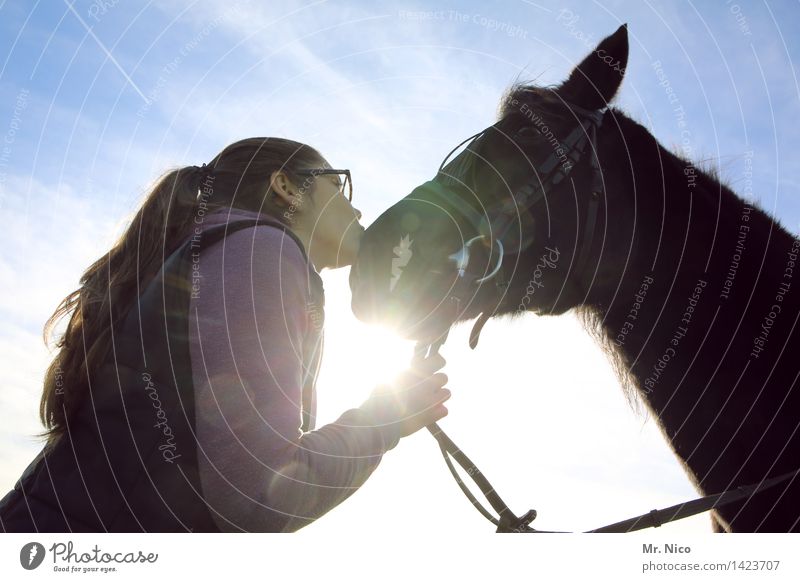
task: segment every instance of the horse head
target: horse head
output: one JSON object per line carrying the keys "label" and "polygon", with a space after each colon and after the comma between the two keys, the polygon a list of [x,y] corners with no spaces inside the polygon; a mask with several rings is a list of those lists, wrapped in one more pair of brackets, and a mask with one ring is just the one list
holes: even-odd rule
{"label": "horse head", "polygon": [[628,58],[627,30],[624,25],[598,45],[559,86],[546,88],[519,84],[512,86],[501,101],[499,121],[468,140],[467,146],[450,161],[446,159],[435,176],[385,211],[366,231],[357,262],[351,270],[352,308],[359,320],[385,323],[408,339],[431,340],[445,332],[453,322],[481,316],[476,330],[491,316],[529,312],[557,315],[590,300],[591,281],[603,274],[598,260],[608,236],[606,194],[614,177],[603,175],[601,162],[625,147],[617,143],[613,117],[605,110],[621,84]]}

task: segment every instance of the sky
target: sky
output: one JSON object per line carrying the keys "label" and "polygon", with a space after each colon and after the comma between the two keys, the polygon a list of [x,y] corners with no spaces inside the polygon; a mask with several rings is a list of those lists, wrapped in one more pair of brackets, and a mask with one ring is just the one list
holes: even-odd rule
{"label": "sky", "polygon": [[[42,327],[61,299],[76,288],[82,272],[109,248],[158,176],[176,166],[202,164],[231,142],[250,136],[283,136],[315,146],[334,166],[352,170],[355,203],[366,224],[433,174],[451,147],[493,122],[501,94],[515,79],[559,83],[599,40],[627,21],[631,56],[616,105],[645,126],[666,146],[715,168],[732,189],[749,194],[793,233],[800,231],[799,135],[800,89],[794,64],[800,53],[798,2],[535,2],[271,1],[0,1],[0,306],[0,497],[10,488],[40,448],[38,406],[44,371],[53,354],[42,341]],[[479,466],[515,512],[537,509],[536,528],[581,531],[693,498],[696,494],[653,420],[629,407],[608,361],[572,315],[488,322],[475,353],[467,346],[468,325],[455,329],[443,349],[453,394],[442,426]],[[347,501],[298,534],[311,540],[377,528],[412,534],[421,527],[441,527],[457,537],[492,533],[492,526],[470,507],[447,472],[432,437],[421,430],[387,454],[370,480]],[[331,422],[408,364],[413,344],[356,321],[350,311],[346,269],[322,272],[326,291],[326,351],[319,383],[318,425]],[[702,515],[662,527],[654,535],[709,531],[709,517]],[[676,100],[686,114],[684,134],[675,113]],[[752,184],[744,171],[752,159]]]}

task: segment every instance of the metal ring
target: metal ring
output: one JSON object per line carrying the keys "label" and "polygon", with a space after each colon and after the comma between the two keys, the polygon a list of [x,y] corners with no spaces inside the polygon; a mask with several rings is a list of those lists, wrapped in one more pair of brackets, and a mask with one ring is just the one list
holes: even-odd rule
{"label": "metal ring", "polygon": [[494,240],[498,247],[498,257],[497,262],[493,270],[488,274],[480,279],[476,280],[476,284],[480,284],[491,279],[497,275],[502,265],[504,253],[504,248],[502,242],[498,239]]}
{"label": "metal ring", "polygon": [[[464,276],[470,260],[469,248],[476,242],[487,238],[487,235],[477,235],[465,243],[456,253],[452,254],[449,258],[454,261],[460,277]],[[504,251],[503,243],[498,239],[494,240],[498,248],[498,259],[496,264],[490,273],[483,277],[476,280],[475,283],[480,284],[496,276],[502,266]]]}

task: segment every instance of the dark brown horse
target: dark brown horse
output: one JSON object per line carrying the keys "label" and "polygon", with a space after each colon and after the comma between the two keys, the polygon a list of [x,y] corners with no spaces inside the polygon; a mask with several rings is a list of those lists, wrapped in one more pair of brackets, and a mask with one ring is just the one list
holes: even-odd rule
{"label": "dark brown horse", "polygon": [[[479,317],[473,339],[487,318],[525,314],[556,315],[575,309],[612,359],[629,396],[646,404],[700,492],[709,494],[755,483],[800,468],[800,333],[796,329],[800,315],[800,242],[771,218],[709,174],[661,146],[646,129],[609,104],[622,82],[628,57],[627,29],[623,27],[607,38],[557,87],[514,85],[503,99],[499,121],[481,134],[433,179],[387,210],[366,232],[359,260],[350,273],[354,312],[361,320],[388,323],[406,337],[431,341],[454,321]],[[716,530],[786,532],[800,529],[800,478],[791,478],[753,497],[715,510],[713,518]]]}

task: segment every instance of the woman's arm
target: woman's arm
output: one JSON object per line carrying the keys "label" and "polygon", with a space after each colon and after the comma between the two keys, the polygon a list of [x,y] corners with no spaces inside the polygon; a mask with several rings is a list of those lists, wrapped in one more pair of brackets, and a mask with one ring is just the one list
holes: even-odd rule
{"label": "woman's arm", "polygon": [[202,284],[192,299],[190,321],[192,367],[195,389],[199,468],[204,495],[220,528],[226,531],[295,531],[335,507],[361,486],[377,466],[383,453],[395,446],[400,435],[386,427],[375,427],[373,417],[366,409],[350,409],[335,422],[306,434],[301,433],[301,396],[303,373],[303,340],[310,324],[306,308],[308,301],[308,271],[301,252],[294,241],[277,228],[263,227],[239,230],[202,253],[199,264]]}

